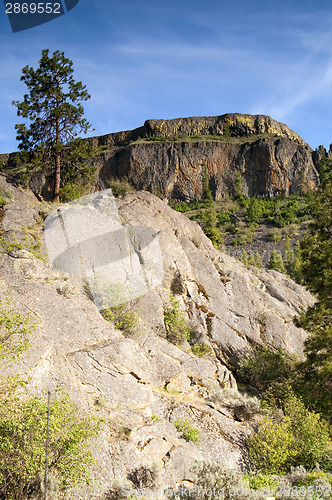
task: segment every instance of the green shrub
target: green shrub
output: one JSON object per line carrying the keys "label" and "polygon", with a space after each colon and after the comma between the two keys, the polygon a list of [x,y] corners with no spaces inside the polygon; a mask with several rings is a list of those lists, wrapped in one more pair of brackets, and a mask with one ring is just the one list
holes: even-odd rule
{"label": "green shrub", "polygon": [[183,202],[180,203],[176,203],[174,206],[174,210],[178,211],[179,212],[184,213],[191,210],[187,203]]}
{"label": "green shrub", "polygon": [[205,202],[206,204],[211,205],[212,205],[214,200],[213,197],[212,191],[210,190],[209,183],[209,175],[208,170],[206,166],[204,166],[203,174],[202,189],[203,194],[202,198]]}
{"label": "green shrub", "polygon": [[238,234],[232,239],[231,245],[232,243],[232,246],[241,246],[251,242],[253,239],[255,231],[253,228],[249,228],[248,227],[244,228],[236,228],[234,233]]}
{"label": "green shrub", "polygon": [[255,474],[246,474],[243,478],[248,484],[249,488],[255,490],[260,490],[268,488],[274,494],[276,493],[276,489],[279,484],[279,480],[276,479],[270,475],[259,473]]}
{"label": "green shrub", "polygon": [[283,404],[284,415],[290,419],[292,432],[295,439],[294,447],[296,454],[293,460],[293,465],[302,465],[309,469],[313,469],[317,464],[328,470],[332,465],[332,452],[331,447],[332,443],[329,436],[330,429],[328,423],[322,419],[320,415],[307,409],[301,400],[294,395],[289,395]]}
{"label": "green shrub", "polygon": [[[46,432],[47,399],[24,393],[24,382],[16,378],[3,380],[0,386],[0,494],[2,498],[22,500],[36,493],[41,493],[41,485],[44,473],[46,456],[45,452]],[[52,397],[50,407],[48,459],[49,475],[55,478],[58,489],[62,494],[72,486],[83,480],[88,484],[90,477],[89,468],[95,462],[88,448],[88,440],[96,436],[101,428],[102,420],[92,415],[88,417],[81,417],[69,397],[65,392],[57,391]]]}
{"label": "green shrub", "polygon": [[187,324],[184,318],[181,314],[179,310],[180,304],[171,293],[170,296],[171,307],[166,308],[164,312],[164,322],[167,338],[171,342],[175,344],[184,342],[190,340],[190,328]]}
{"label": "green shrub", "polygon": [[30,345],[30,338],[36,326],[31,321],[29,317],[24,317],[7,302],[0,301],[0,359],[5,360],[8,362],[19,358],[26,352]]}
{"label": "green shrub", "polygon": [[114,197],[117,197],[125,195],[126,193],[130,193],[135,191],[134,187],[132,186],[126,177],[122,177],[124,178],[112,178],[107,180],[108,187],[112,189],[112,194],[113,192]]}
{"label": "green shrub", "polygon": [[183,420],[179,417],[173,424],[179,432],[182,432],[184,438],[188,441],[190,441],[196,444],[200,441],[201,437],[200,436],[200,430],[196,428],[192,427],[192,426],[188,420]]}
{"label": "green shrub", "polygon": [[253,463],[260,472],[272,474],[277,474],[285,472],[290,461],[295,457],[296,453],[294,448],[295,440],[294,436],[291,430],[291,420],[287,417],[283,418],[281,422],[276,422],[266,416],[261,420],[258,430],[253,433],[247,440],[247,444],[249,451],[249,455]]}
{"label": "green shrub", "polygon": [[278,474],[291,470],[292,465],[302,466],[312,470],[317,464],[329,471],[332,464],[331,442],[329,433],[330,429],[328,423],[321,419],[320,415],[307,409],[301,400],[291,393],[282,401],[283,416],[277,418],[273,417],[265,417],[260,424],[258,429],[247,441],[250,456],[254,464],[261,472]]}
{"label": "green shrub", "polygon": [[41,233],[41,228],[39,231],[36,227],[38,223],[34,225],[35,227],[30,226],[29,228],[22,227],[22,231],[25,235],[21,242],[18,242],[15,234],[11,233],[7,238],[0,236],[0,253],[8,253],[13,250],[26,250],[33,254],[36,258],[40,260],[45,261],[45,257],[42,250]]}
{"label": "green shrub", "polygon": [[245,213],[245,217],[247,222],[252,223],[258,223],[262,217],[264,213],[263,200],[261,200],[257,198],[251,198],[246,208]]}
{"label": "green shrub", "polygon": [[252,266],[256,267],[260,269],[263,269],[263,263],[258,253],[252,254],[251,252],[249,255],[248,264]]}
{"label": "green shrub", "polygon": [[290,200],[278,210],[274,219],[274,221],[278,227],[284,227],[294,222],[296,218],[296,213],[299,209],[299,205],[297,200]]}
{"label": "green shrub", "polygon": [[218,224],[221,225],[227,224],[231,222],[231,215],[234,213],[231,211],[225,211],[227,212],[222,212],[217,214]]}
{"label": "green shrub", "polygon": [[243,249],[240,257],[240,261],[245,265],[248,265],[249,263],[248,254],[245,249]]}
{"label": "green shrub", "polygon": [[299,237],[300,233],[300,226],[297,224],[291,224],[287,229],[287,235],[292,239]]}
{"label": "green shrub", "polygon": [[168,140],[169,139],[165,136],[150,136],[152,137],[148,137],[144,138],[145,141],[154,142],[167,142]]}
{"label": "green shrub", "polygon": [[89,193],[91,188],[91,185],[82,182],[76,181],[69,181],[63,185],[60,189],[60,196],[61,202],[66,203],[77,199]]}
{"label": "green shrub", "polygon": [[19,243],[13,233],[11,233],[10,236],[10,240],[1,236],[0,237],[0,252],[3,253],[7,253],[7,254],[14,249],[19,250],[23,249],[23,244]]}
{"label": "green shrub", "polygon": [[196,356],[200,357],[213,356],[214,354],[213,350],[212,349],[209,345],[201,343],[196,343],[198,344],[191,345],[191,350]]}
{"label": "green shrub", "polygon": [[272,228],[269,233],[269,240],[273,242],[279,242],[282,238],[282,234],[280,230],[276,228]]}
{"label": "green shrub", "polygon": [[[264,394],[265,394],[273,388],[273,384],[285,384],[285,387],[293,381],[295,368],[297,360],[295,358],[288,355],[281,350],[274,350],[264,346],[255,347],[253,354],[245,359],[241,362],[238,374],[244,382],[253,386]],[[264,317],[259,320],[264,322]]]}
{"label": "green shrub", "polygon": [[5,199],[0,195],[0,209],[4,207],[7,203]]}
{"label": "green shrub", "polygon": [[129,303],[125,303],[117,306],[107,308],[101,311],[101,315],[108,321],[113,322],[116,327],[123,332],[126,337],[131,337],[137,333],[137,331],[139,320],[139,316],[136,312],[131,309],[132,305]]}
{"label": "green shrub", "polygon": [[223,239],[222,234],[221,234],[219,229],[215,227],[211,227],[209,226],[210,227],[206,227],[204,231],[205,233],[211,241],[213,245],[215,248],[220,249],[220,245],[223,241]]}

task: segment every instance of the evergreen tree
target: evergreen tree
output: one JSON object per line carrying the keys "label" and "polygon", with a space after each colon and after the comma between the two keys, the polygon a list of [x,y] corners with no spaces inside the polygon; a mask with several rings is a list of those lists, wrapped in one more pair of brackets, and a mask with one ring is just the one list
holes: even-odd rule
{"label": "evergreen tree", "polygon": [[206,166],[204,167],[203,180],[203,199],[208,205],[212,205],[214,200],[213,199],[212,191],[210,190],[209,185],[209,179],[208,170]]}
{"label": "evergreen tree", "polygon": [[254,256],[254,266],[260,269],[263,269],[263,263],[261,259],[259,254],[256,252]]}
{"label": "evergreen tree", "polygon": [[271,254],[271,255],[268,267],[270,269],[272,269],[282,273],[286,273],[286,270],[281,254],[274,249]]}
{"label": "evergreen tree", "polygon": [[248,255],[245,249],[243,249],[240,257],[240,260],[244,265],[248,265],[249,264]]}
{"label": "evergreen tree", "polygon": [[294,253],[289,236],[287,235],[285,239],[284,247],[283,252],[283,258],[284,262],[288,269],[289,268],[290,268],[294,260]]}
{"label": "evergreen tree", "polygon": [[302,258],[301,273],[303,281],[316,296],[318,300],[315,305],[308,310],[306,314],[301,317],[300,324],[312,334],[306,343],[305,350],[307,358],[303,366],[307,385],[307,397],[313,405],[318,405],[332,420],[332,323],[331,319],[332,313],[332,161],[325,159],[321,167],[322,190],[311,199],[311,208],[313,216],[313,221],[310,225],[309,231],[301,241],[301,254]]}
{"label": "evergreen tree", "polygon": [[75,82],[73,76],[73,63],[65,57],[63,52],[55,51],[52,57],[49,56],[49,49],[42,50],[42,56],[39,62],[39,66],[36,70],[28,66],[23,67],[21,79],[28,87],[28,94],[25,94],[22,102],[12,101],[17,108],[17,115],[31,121],[29,128],[24,124],[15,125],[20,150],[26,151],[33,151],[39,159],[39,163],[51,165],[54,172],[54,201],[59,202],[61,174],[61,161],[68,149],[67,145],[76,138],[79,133],[86,133],[90,127],[89,122],[83,118],[84,110],[81,102],[88,100],[90,96],[82,82]]}

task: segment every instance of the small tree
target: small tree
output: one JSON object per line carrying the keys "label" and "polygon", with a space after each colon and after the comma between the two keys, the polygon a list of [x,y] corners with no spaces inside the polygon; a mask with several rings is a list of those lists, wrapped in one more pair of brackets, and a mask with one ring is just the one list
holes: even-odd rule
{"label": "small tree", "polygon": [[279,272],[284,273],[286,274],[286,270],[281,254],[274,249],[271,254],[271,255],[268,267]]}
{"label": "small tree", "polygon": [[[41,398],[24,391],[25,382],[18,378],[7,378],[0,380],[0,497],[16,500],[30,498],[31,494],[40,492],[44,471],[46,456],[45,446],[46,438],[46,426],[47,404],[46,398]],[[58,392],[53,396],[50,407],[49,446],[48,463],[49,471],[58,490],[64,492],[82,480],[89,484],[89,467],[95,462],[89,449],[89,439],[97,436],[103,420],[93,415],[86,417],[80,416],[73,403],[65,392]]]}
{"label": "small tree", "polygon": [[21,79],[27,86],[29,93],[25,94],[22,102],[12,101],[17,108],[17,115],[30,120],[30,128],[23,124],[15,125],[20,150],[35,152],[44,165],[49,164],[53,165],[54,175],[54,201],[59,202],[61,171],[61,161],[67,149],[66,145],[75,139],[80,132],[86,133],[90,127],[89,122],[83,118],[84,110],[81,102],[88,100],[90,96],[82,82],[75,82],[73,76],[73,63],[65,57],[63,52],[55,51],[52,57],[49,56],[49,49],[44,49],[38,67],[35,71],[32,67],[27,66],[23,67]]}
{"label": "small tree", "polygon": [[289,269],[294,261],[294,251],[288,234],[285,239],[283,253],[283,258],[284,262],[287,267]]}
{"label": "small tree", "polygon": [[247,439],[250,457],[259,470],[265,473],[277,474],[286,470],[286,465],[292,457],[297,454],[293,447],[296,442],[291,430],[291,423],[290,419],[286,417],[279,423],[272,420],[266,416],[261,420],[258,430]]}
{"label": "small tree", "polygon": [[213,199],[212,191],[210,190],[209,183],[209,175],[208,170],[206,166],[204,166],[203,178],[202,187],[203,195],[203,199],[207,204],[212,205],[214,200]]}

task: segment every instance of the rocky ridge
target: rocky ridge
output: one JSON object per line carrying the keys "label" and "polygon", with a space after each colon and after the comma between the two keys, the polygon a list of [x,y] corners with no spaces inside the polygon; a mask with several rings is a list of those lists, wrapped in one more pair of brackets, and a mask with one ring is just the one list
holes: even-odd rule
{"label": "rocky ridge", "polygon": [[316,187],[319,183],[319,177],[313,161],[313,151],[299,136],[284,124],[278,122],[267,116],[257,115],[228,114],[214,117],[198,117],[168,120],[147,120],[144,126],[128,133],[112,134],[92,139],[93,145],[103,151],[92,160],[100,180],[106,185],[109,177],[127,177],[136,189],[144,189],[168,200],[193,200],[202,198],[204,176],[208,177],[209,186],[216,200],[236,193],[239,176],[241,179],[241,190],[244,195],[271,195],[299,193],[303,189]]}
{"label": "rocky ridge", "polygon": [[[255,196],[259,195],[270,196],[299,193],[308,188],[314,188],[319,185],[319,177],[315,165],[316,155],[297,133],[289,129],[287,125],[278,122],[267,116],[232,113],[213,117],[201,117],[181,118],[170,120],[147,120],[142,127],[130,131],[118,132],[88,139],[97,152],[89,162],[96,170],[96,184],[107,188],[107,181],[113,177],[121,178],[126,177],[136,190],[146,190],[166,200],[182,200],[186,201],[200,199],[203,193],[203,181],[206,176],[215,199],[221,199],[226,196],[234,196],[239,185],[244,195]],[[42,174],[38,174],[31,179],[31,187],[37,195],[49,200],[52,192],[52,181]],[[13,160],[13,154],[0,156],[6,170]]]}
{"label": "rocky ridge", "polygon": [[[78,406],[87,412],[95,410],[105,413],[107,425],[99,440],[95,453],[98,465],[93,472],[97,482],[93,494],[83,489],[78,493],[73,492],[71,498],[99,498],[110,489],[116,480],[122,484],[134,477],[138,470],[153,468],[158,471],[158,485],[173,487],[192,480],[191,466],[196,458],[225,462],[229,467],[238,470],[245,469],[247,459],[244,441],[251,428],[250,421],[256,414],[245,415],[234,401],[237,392],[236,367],[255,345],[262,343],[300,355],[307,333],[294,325],[293,318],[313,303],[314,299],[307,291],[282,274],[251,268],[216,250],[197,224],[169,207],[158,198],[147,192],[137,192],[118,199],[117,204],[122,224],[131,226],[140,225],[157,230],[163,258],[164,276],[162,284],[132,304],[140,318],[137,332],[133,338],[128,338],[103,318],[85,292],[81,279],[55,270],[26,250],[14,250],[0,254],[1,298],[10,297],[12,303],[21,313],[30,315],[37,325],[28,356],[1,373],[30,373],[30,386],[41,394],[60,385],[65,388]],[[32,227],[50,208],[36,201],[31,194],[13,188],[0,176],[1,193],[6,192],[9,200],[2,213],[1,234],[6,240],[14,230],[17,239],[24,236],[21,226]],[[165,334],[164,311],[169,305],[169,292],[179,301],[181,313],[194,331],[196,341],[210,346],[211,350],[205,357],[196,357],[185,342],[181,348],[168,342]],[[174,425],[177,418],[189,420],[202,433],[199,446],[183,438]],[[226,395],[233,394],[233,400]]]}

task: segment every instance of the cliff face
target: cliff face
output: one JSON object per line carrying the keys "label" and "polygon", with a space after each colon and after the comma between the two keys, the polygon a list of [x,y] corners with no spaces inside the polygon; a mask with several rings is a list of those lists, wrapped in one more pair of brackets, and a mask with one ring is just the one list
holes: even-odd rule
{"label": "cliff face", "polygon": [[236,182],[240,174],[242,181],[242,192],[246,195],[272,195],[297,193],[306,187],[315,188],[319,182],[318,174],[314,165],[311,148],[294,132],[284,125],[266,116],[256,115],[227,114],[215,117],[203,117],[168,120],[148,120],[143,127],[127,133],[112,134],[93,139],[94,146],[103,148],[103,153],[93,159],[93,163],[97,168],[101,180],[106,182],[110,176],[121,177],[126,176],[136,189],[144,189],[169,199],[190,200],[202,197],[203,176],[208,174],[210,188],[217,199],[228,194],[235,195]]}
{"label": "cliff face", "polygon": [[[319,177],[313,159],[317,157],[304,141],[284,124],[278,122],[267,116],[258,115],[226,114],[221,116],[184,118],[169,120],[148,120],[140,127],[131,131],[119,132],[98,137],[87,139],[98,152],[88,162],[96,168],[96,183],[107,188],[107,180],[112,177],[127,177],[136,190],[146,190],[166,199],[190,200],[202,198],[203,176],[208,176],[210,188],[216,199],[229,195],[234,196],[240,178],[243,195],[272,195],[298,193],[304,189],[318,187]],[[30,185],[35,193],[49,200],[52,192],[52,180],[48,179],[41,173],[31,179]],[[5,166],[10,164],[13,155],[0,155],[0,160]]]}
{"label": "cliff face", "polygon": [[[173,487],[192,479],[191,467],[196,459],[222,462],[234,469],[244,469],[248,454],[243,443],[251,428],[254,415],[243,415],[238,398],[235,367],[254,345],[263,343],[292,352],[300,353],[307,333],[294,325],[293,318],[315,301],[312,296],[285,276],[273,271],[255,270],[216,250],[197,224],[169,207],[158,198],[147,192],[128,194],[116,201],[122,225],[130,228],[141,226],[157,231],[163,264],[163,278],[161,283],[132,304],[140,318],[137,333],[130,339],[102,317],[95,305],[84,292],[81,278],[57,271],[25,250],[0,253],[1,299],[10,297],[13,306],[23,314],[29,314],[37,325],[28,354],[19,362],[1,373],[29,373],[30,388],[42,395],[46,389],[52,390],[61,384],[79,407],[86,412],[98,409],[104,413],[107,424],[99,439],[95,454],[98,464],[93,475],[101,489],[73,493],[70,498],[101,498],[101,494],[108,491],[116,479],[122,485],[141,468],[157,467],[160,486]],[[0,231],[5,240],[14,233],[18,241],[27,237],[21,226],[35,227],[47,206],[11,186],[0,175],[0,189],[8,194],[9,203],[3,209]],[[196,342],[210,346],[204,358],[194,355],[187,343],[181,349],[168,341],[165,334],[164,312],[170,305],[169,291],[175,296],[183,316],[195,333]],[[184,438],[173,424],[178,418],[187,420],[202,433],[199,447]],[[140,262],[150,255],[139,248]],[[229,388],[233,396],[229,399]]]}

